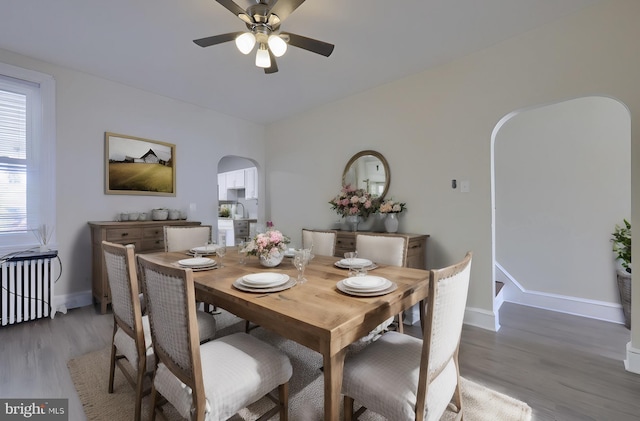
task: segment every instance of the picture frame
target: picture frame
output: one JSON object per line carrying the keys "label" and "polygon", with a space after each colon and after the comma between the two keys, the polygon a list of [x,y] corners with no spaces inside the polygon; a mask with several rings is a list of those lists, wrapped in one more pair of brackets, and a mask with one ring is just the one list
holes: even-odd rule
{"label": "picture frame", "polygon": [[176,168],[175,164],[176,148],[174,144],[109,132],[105,132],[105,194],[134,195],[176,196]]}

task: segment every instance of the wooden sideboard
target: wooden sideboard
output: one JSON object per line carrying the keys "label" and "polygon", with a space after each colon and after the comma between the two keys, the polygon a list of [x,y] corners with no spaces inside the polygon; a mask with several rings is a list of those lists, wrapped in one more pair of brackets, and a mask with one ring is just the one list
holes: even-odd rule
{"label": "wooden sideboard", "polygon": [[384,236],[393,236],[406,238],[406,245],[407,249],[405,266],[413,268],[427,269],[426,253],[427,241],[429,235],[421,234],[389,233],[384,233],[360,231],[344,231],[338,230],[336,239],[335,254],[336,257],[344,257],[344,253],[356,250],[356,234],[368,234]]}
{"label": "wooden sideboard", "polygon": [[94,300],[101,304],[101,314],[105,313],[111,301],[111,297],[101,245],[103,240],[121,244],[134,244],[136,252],[155,252],[164,250],[164,233],[163,226],[199,226],[201,222],[191,221],[183,221],[165,220],[163,221],[137,221],[125,222],[97,221],[88,223],[91,229],[92,253],[92,292]]}

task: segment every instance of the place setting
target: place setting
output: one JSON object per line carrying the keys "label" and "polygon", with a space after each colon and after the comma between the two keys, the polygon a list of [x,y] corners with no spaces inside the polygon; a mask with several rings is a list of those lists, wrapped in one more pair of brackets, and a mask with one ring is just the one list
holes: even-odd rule
{"label": "place setting", "polygon": [[217,249],[220,247],[216,244],[211,244],[207,244],[203,246],[195,247],[188,250],[187,254],[195,257],[206,256],[211,256],[216,255]]}
{"label": "place setting", "polygon": [[350,271],[361,268],[367,270],[372,270],[378,267],[375,263],[368,259],[362,258],[357,258],[357,252],[345,252],[345,258],[335,262],[334,265],[339,268],[344,269],[349,269]]}
{"label": "place setting", "polygon": [[358,276],[353,276],[339,281],[336,286],[342,292],[349,295],[365,297],[370,297],[384,295],[394,291],[397,289],[397,284],[383,277],[368,275],[362,275]]}
{"label": "place setting", "polygon": [[214,269],[218,267],[216,261],[210,258],[204,257],[193,257],[195,258],[183,259],[178,261],[173,265],[182,268],[189,268],[195,271],[202,271]]}
{"label": "place setting", "polygon": [[245,275],[234,281],[232,285],[236,288],[242,291],[256,293],[279,292],[290,288],[296,285],[296,279],[291,277],[287,274],[274,272],[262,272]]}

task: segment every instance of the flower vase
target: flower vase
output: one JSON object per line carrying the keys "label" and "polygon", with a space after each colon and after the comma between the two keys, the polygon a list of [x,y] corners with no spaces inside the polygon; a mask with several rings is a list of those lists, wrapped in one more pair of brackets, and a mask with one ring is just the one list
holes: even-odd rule
{"label": "flower vase", "polygon": [[360,222],[360,216],[354,215],[350,215],[345,217],[350,231],[357,231],[358,229],[358,225]]}
{"label": "flower vase", "polygon": [[269,253],[267,256],[261,255],[259,257],[260,264],[265,267],[269,267],[269,268],[278,266],[282,261],[284,257],[284,253]]}
{"label": "flower vase", "polygon": [[385,228],[386,232],[390,233],[394,233],[398,231],[398,228],[399,222],[397,213],[388,213],[384,221]]}

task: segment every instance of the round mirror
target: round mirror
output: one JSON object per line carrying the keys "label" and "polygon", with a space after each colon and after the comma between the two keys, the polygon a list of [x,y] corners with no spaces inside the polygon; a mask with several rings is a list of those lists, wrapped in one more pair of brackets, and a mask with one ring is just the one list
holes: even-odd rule
{"label": "round mirror", "polygon": [[349,184],[354,187],[364,189],[371,194],[383,199],[387,192],[390,182],[390,172],[388,164],[386,160],[380,153],[370,150],[365,150],[354,155],[347,164],[344,170],[342,181],[343,186]]}

